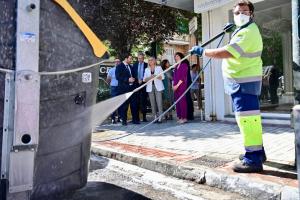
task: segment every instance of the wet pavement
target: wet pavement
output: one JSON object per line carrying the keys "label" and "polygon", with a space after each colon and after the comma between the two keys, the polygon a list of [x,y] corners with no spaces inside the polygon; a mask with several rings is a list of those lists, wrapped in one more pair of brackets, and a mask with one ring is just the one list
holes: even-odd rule
{"label": "wet pavement", "polygon": [[146,200],[150,199],[157,200],[209,200],[220,199],[224,200],[237,199],[249,199],[238,194],[224,191],[219,189],[197,184],[193,182],[179,179],[167,176],[132,165],[124,163],[114,160],[96,156],[92,156],[89,176],[87,186],[81,189],[70,193],[46,198],[42,200]]}
{"label": "wet pavement", "polygon": [[287,199],[282,197],[288,196],[288,199],[298,199],[298,188],[297,173],[294,167],[295,155],[295,135],[294,130],[287,126],[269,125],[263,125],[263,131],[264,145],[267,156],[267,162],[264,163],[264,169],[263,173],[239,174],[233,172],[231,166],[237,161],[239,154],[243,153],[243,140],[236,123],[220,122],[208,122],[197,119],[185,124],[177,124],[175,120],[164,122],[161,124],[152,124],[144,129],[140,129],[148,123],[142,123],[138,125],[129,123],[128,126],[106,123],[97,127],[92,137],[92,152],[97,155],[103,156],[131,164],[164,174],[209,185],[227,190],[244,194],[253,199]]}

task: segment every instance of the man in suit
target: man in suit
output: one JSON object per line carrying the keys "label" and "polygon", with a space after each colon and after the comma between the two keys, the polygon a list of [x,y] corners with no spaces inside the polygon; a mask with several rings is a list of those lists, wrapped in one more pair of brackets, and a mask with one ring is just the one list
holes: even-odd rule
{"label": "man in suit", "polygon": [[[134,84],[136,75],[130,64],[132,63],[132,57],[130,54],[125,57],[124,61],[119,64],[116,68],[116,73],[115,71],[116,79],[118,80],[118,84],[117,91],[118,89],[118,94],[122,94],[133,91],[134,89]],[[128,105],[130,104],[131,111],[132,117],[132,122],[135,124],[139,124],[137,113],[137,107],[135,95],[133,94],[126,102],[121,105],[120,109],[121,113],[120,114],[122,121],[122,125],[127,125],[127,117]]]}
{"label": "man in suit", "polygon": [[[145,62],[144,61],[144,54],[141,52],[139,52],[138,57],[138,62],[136,62],[133,66],[134,73],[136,74],[136,79],[134,83],[136,88],[142,85],[143,83],[144,74],[145,70],[148,66],[149,65]],[[143,121],[146,122],[147,122],[146,116],[147,108],[146,109],[147,101],[147,97],[146,86],[136,93],[137,107],[137,111],[138,121],[139,119],[139,111],[141,111],[143,115]]]}

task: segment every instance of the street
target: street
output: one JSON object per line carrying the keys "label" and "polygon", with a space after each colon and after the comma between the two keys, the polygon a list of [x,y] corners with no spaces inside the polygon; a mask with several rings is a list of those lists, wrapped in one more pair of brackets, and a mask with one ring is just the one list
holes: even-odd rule
{"label": "street", "polygon": [[197,200],[204,199],[211,200],[220,199],[224,200],[235,199],[248,199],[240,195],[213,188],[188,181],[181,180],[176,178],[170,177],[131,165],[114,160],[101,157],[92,156],[91,161],[90,173],[87,186],[73,193],[52,197],[48,197],[47,200],[99,200],[103,199],[108,200],[145,200],[149,199],[160,200]]}

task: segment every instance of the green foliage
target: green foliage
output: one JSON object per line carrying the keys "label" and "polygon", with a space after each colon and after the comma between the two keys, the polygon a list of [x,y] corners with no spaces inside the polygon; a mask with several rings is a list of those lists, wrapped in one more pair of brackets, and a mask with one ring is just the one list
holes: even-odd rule
{"label": "green foliage", "polygon": [[187,28],[187,31],[180,32],[180,33],[189,34],[189,29],[188,24],[190,20],[194,17],[197,17],[197,22],[198,28],[194,34],[198,40],[198,41],[202,41],[202,18],[201,14],[191,13],[193,12],[182,11],[176,20],[183,21],[177,24],[184,24],[181,26],[183,26]]}
{"label": "green foliage", "polygon": [[182,11],[150,2],[138,0],[82,0],[84,7],[92,9],[85,9],[83,15],[85,19],[93,29],[97,35],[99,35],[102,39],[110,41],[111,48],[116,50],[116,54],[121,58],[125,55],[131,52],[132,48],[138,45],[142,44],[146,45],[154,41],[162,41],[172,39],[173,35],[178,32],[177,25],[177,17],[180,16]]}
{"label": "green foliage", "polygon": [[178,16],[176,20],[177,27],[177,31],[181,34],[189,34],[189,19],[182,16]]}
{"label": "green foliage", "polygon": [[263,44],[264,46],[262,55],[263,65],[265,66],[274,65],[278,70],[281,74],[283,71],[283,64],[282,45],[282,40],[281,36],[279,32],[272,32],[268,37],[264,36],[263,37]]}

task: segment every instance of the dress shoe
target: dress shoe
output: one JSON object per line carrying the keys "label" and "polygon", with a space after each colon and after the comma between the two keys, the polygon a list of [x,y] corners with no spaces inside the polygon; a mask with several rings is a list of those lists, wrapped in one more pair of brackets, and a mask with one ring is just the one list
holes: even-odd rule
{"label": "dress shoe", "polygon": [[136,124],[140,124],[140,122],[138,121],[134,121],[131,123]]}
{"label": "dress shoe", "polygon": [[126,121],[122,121],[122,125],[125,126],[127,126],[127,122]]}

